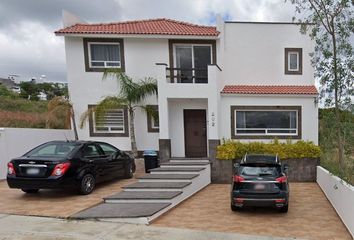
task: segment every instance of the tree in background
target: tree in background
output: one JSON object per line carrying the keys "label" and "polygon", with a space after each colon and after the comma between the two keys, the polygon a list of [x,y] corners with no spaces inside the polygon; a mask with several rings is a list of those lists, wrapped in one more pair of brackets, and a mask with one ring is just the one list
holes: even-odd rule
{"label": "tree in background", "polygon": [[70,101],[67,99],[63,97],[59,96],[57,96],[48,102],[48,110],[46,122],[46,128],[63,128],[70,129],[72,124],[75,136],[75,140],[78,140],[78,136],[75,118],[74,110],[72,105]]}
{"label": "tree in background", "polygon": [[132,150],[134,157],[138,157],[138,152],[136,143],[135,132],[134,118],[136,109],[140,108],[148,112],[148,115],[153,110],[142,105],[144,100],[149,96],[157,94],[157,84],[155,80],[151,78],[147,78],[138,82],[133,82],[132,78],[121,72],[120,69],[108,69],[104,72],[103,79],[111,77],[117,80],[119,85],[120,89],[119,93],[115,96],[108,96],[98,103],[95,108],[91,108],[82,114],[80,124],[81,129],[90,115],[94,112],[96,118],[100,118],[104,116],[106,112],[112,109],[116,109],[126,107],[128,111],[129,115],[129,122],[131,145]]}
{"label": "tree in background", "polygon": [[297,15],[302,15],[302,17],[298,17],[298,21],[301,25],[301,32],[310,36],[316,42],[315,51],[312,55],[312,63],[315,68],[315,75],[319,80],[321,84],[321,96],[324,100],[327,107],[334,107],[334,121],[332,126],[335,130],[335,141],[338,152],[338,157],[340,169],[345,168],[344,153],[344,149],[346,133],[346,125],[342,123],[341,110],[347,110],[352,111],[353,107],[352,99],[354,92],[354,68],[353,47],[350,42],[350,37],[353,36],[354,28],[353,9],[354,5],[352,1],[348,0],[289,0],[295,5]]}
{"label": "tree in background", "polygon": [[38,86],[35,82],[31,81],[27,81],[29,82],[21,82],[20,85],[21,92],[20,93],[20,97],[32,100],[39,100],[39,98],[38,96],[40,92],[40,90]]}

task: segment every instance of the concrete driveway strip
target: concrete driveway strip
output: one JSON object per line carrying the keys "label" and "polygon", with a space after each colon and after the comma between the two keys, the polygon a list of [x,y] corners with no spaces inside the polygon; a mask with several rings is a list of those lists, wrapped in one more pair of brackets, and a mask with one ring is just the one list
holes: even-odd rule
{"label": "concrete driveway strip", "polygon": [[54,218],[7,215],[3,215],[0,219],[0,239],[3,240],[87,240],[111,240],[115,239],[124,240],[185,240],[215,240],[219,239],[226,240],[267,240],[294,239],[292,238],[277,238],[230,233],[224,233],[190,230],[184,229],[164,228],[141,225],[125,224],[105,222],[89,221],[72,221]]}

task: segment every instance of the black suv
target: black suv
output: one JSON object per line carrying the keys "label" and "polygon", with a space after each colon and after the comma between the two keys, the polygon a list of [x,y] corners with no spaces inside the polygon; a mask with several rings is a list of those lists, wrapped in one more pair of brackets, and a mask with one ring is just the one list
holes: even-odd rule
{"label": "black suv", "polygon": [[289,204],[289,187],[286,174],[288,167],[287,165],[281,163],[277,155],[246,154],[241,161],[242,162],[234,164],[235,170],[233,177],[231,196],[231,209],[235,211],[248,206],[273,207],[277,208],[281,212],[287,212]]}

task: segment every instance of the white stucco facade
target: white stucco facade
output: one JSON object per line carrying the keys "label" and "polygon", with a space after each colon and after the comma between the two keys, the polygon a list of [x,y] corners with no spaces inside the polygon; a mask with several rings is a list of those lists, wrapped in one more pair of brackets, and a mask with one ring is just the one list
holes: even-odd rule
{"label": "white stucco facade", "polygon": [[[176,36],[128,35],[105,35],[95,34],[65,35],[65,44],[67,67],[67,74],[70,97],[74,105],[77,121],[79,123],[80,115],[88,109],[88,105],[94,105],[105,96],[117,94],[119,90],[117,83],[111,79],[102,80],[102,72],[85,72],[85,65],[83,41],[83,37],[108,38],[118,38],[123,39],[124,47],[125,73],[136,81],[145,77],[152,77],[158,80],[158,97],[151,97],[146,100],[146,104],[158,105],[159,115],[159,132],[148,132],[147,117],[143,111],[137,110],[135,117],[135,130],[138,150],[154,149],[159,151],[159,140],[169,140],[171,145],[170,154],[175,157],[185,157],[185,147],[184,122],[183,109],[202,109],[206,111],[206,135],[208,140],[231,139],[231,106],[301,106],[301,139],[318,143],[318,111],[316,95],[258,95],[236,94],[221,94],[224,85],[314,85],[313,67],[311,67],[309,53],[313,51],[314,44],[308,37],[299,33],[299,26],[294,24],[249,23],[219,22],[217,28],[220,33],[217,37]],[[170,63],[169,39],[182,39],[191,41],[200,40],[215,41],[216,65],[208,65],[208,83],[203,84],[183,83],[171,83],[165,76]],[[288,75],[284,73],[284,48],[302,48],[302,75]],[[90,137],[88,121],[83,128],[78,130],[80,139],[88,139],[106,141],[124,150],[130,150],[130,137]],[[241,141],[269,141],[270,139],[243,139]]]}

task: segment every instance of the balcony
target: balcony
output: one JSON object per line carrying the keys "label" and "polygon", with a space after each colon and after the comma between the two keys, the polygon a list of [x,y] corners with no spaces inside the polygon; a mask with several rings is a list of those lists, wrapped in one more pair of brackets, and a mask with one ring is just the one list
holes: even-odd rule
{"label": "balcony", "polygon": [[166,68],[166,79],[168,83],[180,83],[203,84],[207,84],[208,82],[208,68]]}
{"label": "balcony", "polygon": [[221,90],[222,84],[220,76],[221,70],[217,65],[208,65],[207,68],[173,68],[169,67],[165,64],[157,64],[157,75],[158,85],[159,99],[166,98],[208,98],[212,95],[218,94]]}

